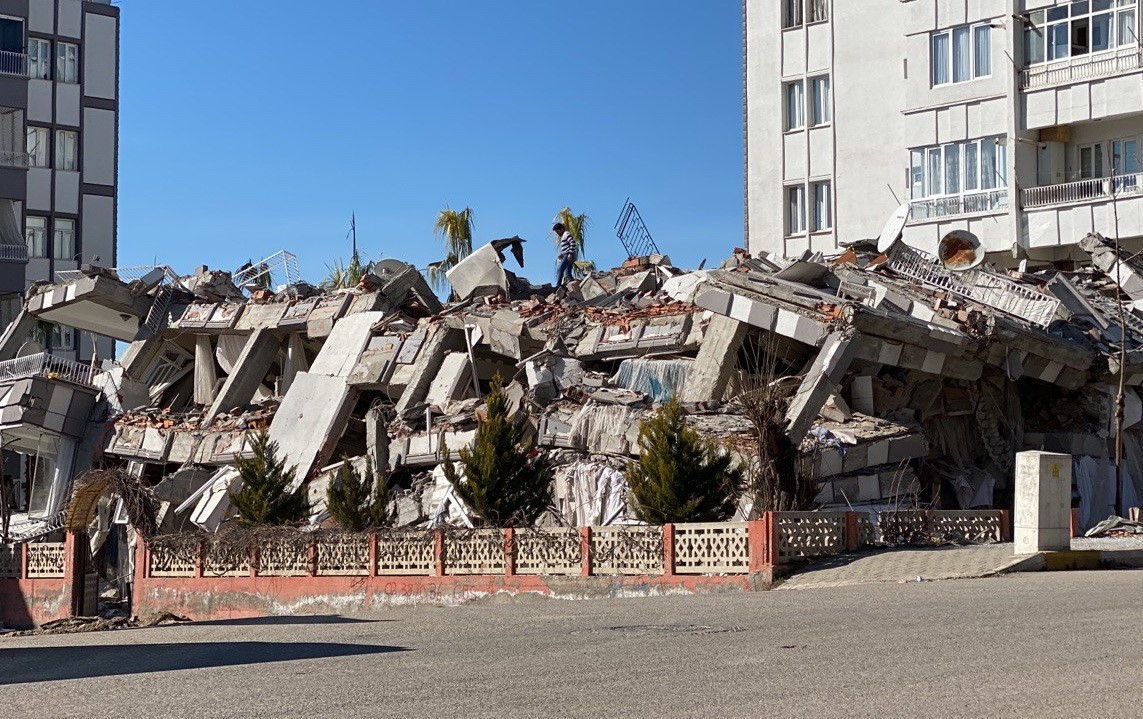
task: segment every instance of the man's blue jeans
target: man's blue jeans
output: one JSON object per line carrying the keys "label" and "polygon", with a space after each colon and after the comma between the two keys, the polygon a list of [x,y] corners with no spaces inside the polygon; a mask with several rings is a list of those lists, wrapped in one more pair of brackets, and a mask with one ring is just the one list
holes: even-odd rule
{"label": "man's blue jeans", "polygon": [[564,278],[565,274],[569,283],[573,278],[574,259],[568,255],[560,257],[557,271],[556,286],[558,287],[564,285]]}

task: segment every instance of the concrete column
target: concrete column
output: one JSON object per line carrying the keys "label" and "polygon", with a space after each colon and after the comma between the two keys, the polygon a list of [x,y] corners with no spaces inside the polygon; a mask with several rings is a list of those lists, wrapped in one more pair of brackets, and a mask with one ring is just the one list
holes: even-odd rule
{"label": "concrete column", "polygon": [[739,350],[746,336],[749,325],[726,316],[717,314],[711,319],[696,357],[683,388],[681,395],[681,402],[720,401],[735,369]]}
{"label": "concrete column", "polygon": [[414,371],[410,380],[396,405],[397,416],[403,416],[405,412],[424,401],[433,382],[440,370],[449,350],[455,348],[459,341],[463,342],[462,333],[441,324],[433,327],[431,336],[427,338],[419,353]]}
{"label": "concrete column", "polygon": [[278,355],[281,342],[271,329],[258,329],[251,334],[227,379],[203,420],[209,422],[220,414],[248,403],[252,398]]}
{"label": "concrete column", "polygon": [[22,310],[0,336],[0,360],[13,359],[24,342],[28,339],[36,324],[36,318]]}
{"label": "concrete column", "polygon": [[842,332],[835,332],[828,337],[791,401],[787,414],[787,437],[796,444],[800,443],[810,428],[822,407],[831,395],[837,391],[837,386],[854,358],[858,344],[856,336],[848,336]]}
{"label": "concrete column", "polygon": [[285,364],[280,384],[280,392],[283,396],[287,392],[295,377],[300,372],[305,372],[309,370],[309,363],[306,357],[302,333],[291,333],[288,339]]}
{"label": "concrete column", "polygon": [[217,372],[213,346],[209,335],[195,335],[194,402],[199,405],[210,405],[214,399],[214,389],[217,382]]}
{"label": "concrete column", "polygon": [[375,469],[380,475],[389,467],[389,437],[387,433],[384,411],[381,407],[373,407],[368,410],[365,417],[366,441],[367,453],[371,458]]}
{"label": "concrete column", "polygon": [[1066,550],[1070,548],[1070,505],[1072,478],[1072,459],[1070,455],[1037,451],[1025,451],[1016,453],[1015,485],[1014,554],[1029,554],[1041,551]]}

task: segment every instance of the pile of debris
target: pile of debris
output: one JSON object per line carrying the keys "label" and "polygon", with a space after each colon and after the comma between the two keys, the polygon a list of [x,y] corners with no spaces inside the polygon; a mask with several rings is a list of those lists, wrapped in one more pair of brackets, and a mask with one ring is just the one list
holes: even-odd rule
{"label": "pile of debris", "polygon": [[[534,285],[505,268],[507,252],[523,265],[523,239],[507,238],[481,248],[448,271],[454,301],[442,305],[413,266],[389,260],[350,290],[326,291],[298,282],[273,291],[236,287],[227,274],[202,268],[189,278],[160,273],[130,283],[99,267],[63,285],[34,287],[15,326],[0,343],[0,360],[15,358],[19,328],[43,319],[130,342],[124,357],[68,388],[94,401],[68,404],[56,426],[31,411],[4,415],[5,444],[27,453],[73,452],[75,473],[97,461],[125,464],[164,501],[163,532],[194,524],[213,531],[226,519],[235,459],[249,452],[248,429],[265,428],[310,494],[315,526],[324,519],[325,487],[344,461],[386,467],[401,488],[397,502],[402,526],[472,522],[440,469],[473,439],[487,388],[500,375],[513,408],[557,466],[555,523],[604,524],[630,521],[623,468],[637,454],[640,423],[671,396],[685,404],[690,422],[752,468],[767,457],[758,426],[762,421],[800,456],[797,465],[820,507],[877,509],[919,505],[952,508],[1011,506],[1014,452],[1030,448],[1075,454],[1077,490],[1086,519],[1107,517],[1114,502],[1114,389],[1122,368],[1129,391],[1122,438],[1126,454],[1125,504],[1143,495],[1143,403],[1134,389],[1143,383],[1143,267],[1093,235],[1082,241],[1092,264],[954,271],[935,258],[899,243],[886,253],[859,242],[833,258],[811,253],[793,260],[737,252],[718,269],[683,271],[661,255],[633,258],[610,272],[591,272],[562,288]],[[70,476],[58,471],[42,515],[64,508]],[[752,416],[745,400],[763,390],[779,400],[771,417]],[[747,490],[739,504],[742,518],[751,515],[756,493]],[[60,438],[52,448],[30,440],[47,429]]]}

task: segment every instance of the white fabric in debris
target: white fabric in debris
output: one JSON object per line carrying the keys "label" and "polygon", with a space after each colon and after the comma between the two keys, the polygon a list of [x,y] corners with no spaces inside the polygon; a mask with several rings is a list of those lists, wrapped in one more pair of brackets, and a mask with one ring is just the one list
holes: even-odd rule
{"label": "white fabric in debris", "polygon": [[628,407],[620,406],[588,404],[576,416],[571,426],[570,437],[572,445],[607,451],[608,447],[619,452],[612,445],[625,443],[625,438],[632,421],[632,412]]}
{"label": "white fabric in debris", "polygon": [[[455,494],[454,488],[446,476],[443,465],[439,465],[431,472],[434,481],[429,510],[430,527],[437,527],[447,524],[454,526],[464,526],[470,528],[474,526],[470,516],[470,510],[460,497]],[[462,463],[456,462],[454,468],[463,481],[464,477],[464,469]]]}
{"label": "white fabric in debris", "polygon": [[684,385],[695,360],[689,359],[651,359],[637,358],[623,360],[614,379],[617,385],[625,389],[641,392],[649,396],[653,402],[665,401],[678,395]]}
{"label": "white fabric in debris", "polygon": [[229,375],[233,370],[234,365],[241,353],[247,340],[247,335],[231,334],[224,334],[217,337],[217,347],[215,352],[215,356],[221,369]]}
{"label": "white fabric in debris", "polygon": [[626,497],[629,491],[626,479],[623,473],[605,464],[588,462],[581,462],[557,469],[556,479],[556,497],[562,517],[567,524],[573,526],[603,526],[613,524],[625,524],[631,521],[627,515]]}

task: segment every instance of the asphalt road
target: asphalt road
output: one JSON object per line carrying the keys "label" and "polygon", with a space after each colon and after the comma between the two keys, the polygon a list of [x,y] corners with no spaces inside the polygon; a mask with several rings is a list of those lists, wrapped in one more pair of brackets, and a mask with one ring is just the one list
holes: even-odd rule
{"label": "asphalt road", "polygon": [[1033,574],[985,579],[780,592],[570,602],[529,598],[450,608],[426,606],[355,617],[301,617],[209,623],[76,635],[0,639],[0,695],[4,717],[122,717],[128,719],[179,717],[637,717],[1099,717],[1136,715],[1143,704],[1143,659],[1138,650],[1143,570],[1117,572]]}

